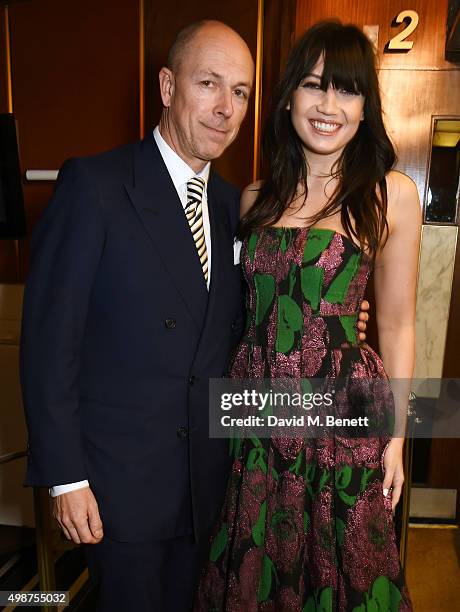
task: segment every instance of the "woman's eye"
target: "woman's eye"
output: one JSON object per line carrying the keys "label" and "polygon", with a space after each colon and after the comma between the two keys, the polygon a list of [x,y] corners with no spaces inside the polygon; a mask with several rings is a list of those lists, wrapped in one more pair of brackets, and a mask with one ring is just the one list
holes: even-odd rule
{"label": "woman's eye", "polygon": [[319,89],[320,89],[320,85],[318,83],[312,82],[306,82],[302,84],[302,87],[316,90]]}
{"label": "woman's eye", "polygon": [[357,92],[345,89],[341,88],[343,89],[339,89],[339,92],[346,95],[353,96],[360,95]]}

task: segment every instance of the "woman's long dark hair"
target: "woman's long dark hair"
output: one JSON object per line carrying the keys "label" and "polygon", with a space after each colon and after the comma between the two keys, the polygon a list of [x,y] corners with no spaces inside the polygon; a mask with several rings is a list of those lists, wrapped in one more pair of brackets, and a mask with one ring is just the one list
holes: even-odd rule
{"label": "woman's long dark hair", "polygon": [[[329,85],[362,94],[365,98],[364,117],[354,137],[345,147],[334,169],[334,175],[339,177],[339,184],[330,201],[320,212],[309,218],[310,226],[340,210],[342,226],[350,238],[354,236],[367,250],[371,257],[375,255],[389,233],[386,219],[387,199],[385,176],[395,163],[395,151],[384,127],[374,51],[367,37],[355,25],[344,25],[334,20],[320,22],[308,29],[291,52],[284,74],[273,95],[271,109],[263,134],[263,153],[269,176],[260,189],[254,204],[241,221],[239,231],[240,238],[248,235],[251,231],[277,223],[285,211],[297,196],[300,187],[307,197],[307,184],[308,168],[303,149],[303,144],[291,123],[290,112],[286,110],[292,94],[306,76],[311,73],[320,58],[324,57],[324,69],[320,85],[325,91]],[[376,185],[381,189],[376,194]]]}

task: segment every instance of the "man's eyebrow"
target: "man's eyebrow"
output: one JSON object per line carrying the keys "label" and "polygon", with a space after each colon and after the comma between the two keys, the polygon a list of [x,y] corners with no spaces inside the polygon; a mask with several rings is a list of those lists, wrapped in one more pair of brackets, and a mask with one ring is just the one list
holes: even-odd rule
{"label": "man's eyebrow", "polygon": [[237,84],[236,83],[236,87],[245,87],[249,89],[253,88],[252,87],[252,83],[250,82],[241,82]]}
{"label": "man's eyebrow", "polygon": [[205,69],[203,69],[198,71],[198,75],[202,76],[206,75],[207,76],[211,76],[219,80],[223,78],[222,75],[211,70]]}

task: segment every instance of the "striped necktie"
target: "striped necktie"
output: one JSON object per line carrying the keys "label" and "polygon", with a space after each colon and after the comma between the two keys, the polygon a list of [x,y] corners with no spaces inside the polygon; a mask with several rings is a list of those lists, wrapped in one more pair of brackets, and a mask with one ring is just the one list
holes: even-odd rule
{"label": "striped necktie", "polygon": [[205,184],[204,178],[194,177],[187,182],[187,203],[185,208],[185,212],[192,234],[198,254],[206,283],[208,280],[208,261],[202,215],[202,201]]}

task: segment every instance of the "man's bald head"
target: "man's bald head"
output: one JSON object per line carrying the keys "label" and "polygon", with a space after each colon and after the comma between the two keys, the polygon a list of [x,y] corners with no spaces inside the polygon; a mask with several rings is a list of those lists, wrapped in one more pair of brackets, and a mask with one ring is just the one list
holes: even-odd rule
{"label": "man's bald head", "polygon": [[167,67],[173,71],[177,72],[183,59],[199,36],[209,34],[209,35],[226,36],[230,37],[235,42],[240,42],[242,47],[246,48],[250,56],[250,51],[244,39],[234,30],[224,23],[216,20],[202,20],[193,23],[183,28],[177,35],[169,51],[167,59]]}
{"label": "man's bald head", "polygon": [[248,46],[233,29],[218,21],[202,21],[189,26],[179,33],[170,51],[168,65],[160,70],[159,77],[163,108],[160,123],[160,133],[170,147],[196,172],[200,171],[207,162],[220,156],[236,137],[247,110],[254,77],[254,63]]}

